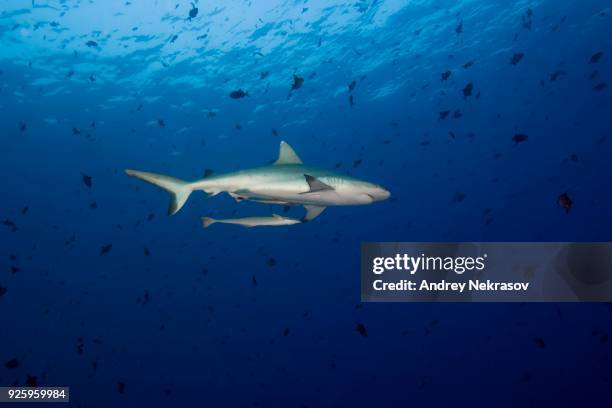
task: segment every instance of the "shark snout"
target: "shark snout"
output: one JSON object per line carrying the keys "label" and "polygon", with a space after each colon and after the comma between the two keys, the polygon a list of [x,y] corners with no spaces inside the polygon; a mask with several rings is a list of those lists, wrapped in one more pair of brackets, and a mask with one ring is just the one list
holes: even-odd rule
{"label": "shark snout", "polygon": [[381,188],[380,197],[381,200],[385,200],[389,198],[391,196],[391,192],[383,188]]}
{"label": "shark snout", "polygon": [[366,194],[370,196],[373,202],[378,201],[380,201],[388,199],[391,195],[391,193],[383,187],[377,185]]}

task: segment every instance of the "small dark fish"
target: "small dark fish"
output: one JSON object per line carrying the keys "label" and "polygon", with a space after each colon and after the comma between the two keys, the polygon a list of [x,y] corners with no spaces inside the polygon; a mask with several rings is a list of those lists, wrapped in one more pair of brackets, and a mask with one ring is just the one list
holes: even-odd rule
{"label": "small dark fish", "polygon": [[528,135],[524,134],[516,133],[512,138],[512,139],[515,143],[516,144],[524,142],[528,140]]}
{"label": "small dark fish", "polygon": [[603,55],[603,51],[599,51],[592,55],[589,61],[589,64],[593,64],[599,62],[600,59]]}
{"label": "small dark fish", "polygon": [[549,81],[549,82],[553,82],[557,80],[561,75],[565,75],[566,73],[566,72],[562,70],[558,70],[550,74]]}
{"label": "small dark fish", "polygon": [[90,188],[91,186],[92,188],[92,177],[83,173],[82,174],[82,180],[85,185]]}
{"label": "small dark fish", "polygon": [[535,344],[538,348],[545,348],[545,343],[542,337],[534,337],[533,340]]}
{"label": "small dark fish", "polygon": [[75,127],[72,128],[72,133],[73,135],[77,135],[81,134],[81,130]]}
{"label": "small dark fish", "polygon": [[523,59],[524,55],[524,53],[514,53],[512,57],[511,56],[510,64],[515,65],[516,65]]}
{"label": "small dark fish", "polygon": [[119,394],[120,392],[122,395],[125,391],[125,383],[121,381],[120,380],[117,384]]}
{"label": "small dark fish", "polygon": [[92,73],[89,77],[90,82],[95,82],[95,80],[96,80],[94,75]]}
{"label": "small dark fish", "polygon": [[70,70],[66,75],[67,78],[71,78],[74,74],[75,73],[74,70]]}
{"label": "small dark fish", "polygon": [[21,133],[25,132],[27,128],[27,124],[25,122],[21,121],[19,123],[19,129]]}
{"label": "small dark fish", "polygon": [[257,280],[255,275],[253,275],[252,278],[252,282],[253,286],[257,286]]}
{"label": "small dark fish", "polygon": [[565,192],[558,197],[558,203],[560,207],[564,209],[568,214],[573,205],[573,201],[569,196],[567,192]]}
{"label": "small dark fish", "polygon": [[472,95],[473,88],[473,84],[474,83],[470,82],[462,89],[463,93],[464,99]]}
{"label": "small dark fish", "polygon": [[444,110],[446,111],[441,111],[439,112],[439,116],[438,120],[443,120],[447,118],[450,113],[450,110]]}
{"label": "small dark fish", "polygon": [[76,350],[78,355],[83,355],[84,349],[84,344],[82,336],[77,339],[77,343]]}
{"label": "small dark fish", "polygon": [[277,136],[279,135],[278,131],[274,128],[273,129],[272,127],[271,132],[273,136]]}
{"label": "small dark fish", "polygon": [[594,79],[598,76],[599,73],[598,70],[595,70],[589,74],[589,79],[593,80]]}
{"label": "small dark fish", "polygon": [[18,367],[19,365],[19,361],[15,358],[13,358],[5,362],[4,367],[8,369],[14,369]]}
{"label": "small dark fish", "polygon": [[352,94],[350,95],[349,96],[349,104],[351,108],[354,104],[354,98]]}
{"label": "small dark fish", "polygon": [[353,80],[348,86],[349,93],[350,92],[352,92],[355,88],[356,84],[356,80]]}
{"label": "small dark fish", "polygon": [[361,166],[362,160],[363,159],[358,159],[353,162],[353,167],[358,167],[360,164]]}
{"label": "small dark fish", "polygon": [[449,136],[453,139],[456,139],[456,136],[454,132],[450,131],[448,132]]}
{"label": "small dark fish", "polygon": [[92,40],[88,40],[90,41],[87,41],[86,46],[91,47],[97,47],[98,45],[98,43]]}
{"label": "small dark fish", "polygon": [[441,75],[441,81],[446,81],[451,76],[452,72],[452,71],[449,70],[444,72]]}
{"label": "small dark fish", "polygon": [[101,256],[108,254],[111,250],[112,248],[112,244],[109,244],[102,246],[100,253]]}
{"label": "small dark fish", "polygon": [[462,113],[461,113],[460,109],[456,109],[453,113],[452,117],[455,119],[461,118],[462,117]]}
{"label": "small dark fish", "polygon": [[264,71],[260,73],[260,79],[264,79],[269,76],[269,71]]}
{"label": "small dark fish", "polygon": [[28,212],[29,208],[28,206],[24,206],[21,211],[21,214],[24,215]]}
{"label": "small dark fish", "polygon": [[211,176],[215,173],[214,170],[210,169],[205,169],[203,176],[203,178],[206,178]]}
{"label": "small dark fish", "polygon": [[365,337],[369,336],[368,335],[366,328],[363,323],[357,323],[356,326],[355,330],[362,336]]}
{"label": "small dark fish", "polygon": [[165,123],[163,119],[158,119],[157,122],[159,126],[163,128],[164,126],[165,128]]}
{"label": "small dark fish", "polygon": [[145,256],[147,256],[147,257],[151,255],[151,253],[149,249],[145,247],[143,251]]}
{"label": "small dark fish", "polygon": [[137,108],[137,111],[141,111],[143,107],[143,105],[144,104],[140,103]]}
{"label": "small dark fish", "polygon": [[0,285],[0,297],[6,294],[7,292],[7,288]]}
{"label": "small dark fish", "polygon": [[274,267],[276,264],[277,263],[275,259],[273,258],[269,258],[267,262],[268,266],[270,267]]}
{"label": "small dark fish", "polygon": [[293,83],[291,87],[291,91],[296,90],[302,87],[304,83],[304,78],[302,77],[300,77],[294,74],[293,77]]}
{"label": "small dark fish", "polygon": [[289,328],[285,328],[283,331],[283,336],[285,337],[289,335],[290,334],[290,330]]}
{"label": "small dark fish", "polygon": [[240,99],[246,96],[248,96],[248,92],[243,91],[242,89],[238,89],[233,91],[229,93],[230,98],[235,99]]}
{"label": "small dark fish", "polygon": [[461,20],[457,26],[456,25],[455,31],[457,34],[461,34],[463,31],[463,20]]}
{"label": "small dark fish", "polygon": [[178,35],[173,35],[170,40],[170,43],[174,43],[178,38]]}
{"label": "small dark fish", "polygon": [[10,227],[15,227],[16,225],[13,221],[9,219],[5,219],[3,222],[3,225]]}
{"label": "small dark fish", "polygon": [[194,18],[198,15],[198,11],[199,11],[197,7],[192,3],[191,4],[192,8],[189,12],[189,20],[190,20]]}
{"label": "small dark fish", "polygon": [[342,162],[337,162],[335,166],[336,169],[340,168],[342,166]]}
{"label": "small dark fish", "polygon": [[464,69],[467,69],[473,66],[475,62],[474,61],[470,61],[462,65],[463,70]]}
{"label": "small dark fish", "polygon": [[236,130],[240,130],[242,129],[242,125],[238,123],[236,125],[235,123],[235,128]]}
{"label": "small dark fish", "polygon": [[462,192],[457,192],[454,194],[453,201],[453,202],[458,203],[464,201],[466,194]]}
{"label": "small dark fish", "polygon": [[603,90],[607,86],[605,82],[601,82],[592,88],[593,91],[599,91]]}

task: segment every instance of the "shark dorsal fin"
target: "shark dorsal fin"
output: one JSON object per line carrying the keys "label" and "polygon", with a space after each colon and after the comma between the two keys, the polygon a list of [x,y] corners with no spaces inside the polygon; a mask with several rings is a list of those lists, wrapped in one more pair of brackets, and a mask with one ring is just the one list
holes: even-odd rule
{"label": "shark dorsal fin", "polygon": [[277,214],[273,213],[272,216],[273,218],[278,219],[282,219],[285,218]]}
{"label": "shark dorsal fin", "polygon": [[274,165],[297,164],[301,164],[303,163],[299,157],[290,145],[283,141],[281,141],[280,144],[279,157],[274,163]]}

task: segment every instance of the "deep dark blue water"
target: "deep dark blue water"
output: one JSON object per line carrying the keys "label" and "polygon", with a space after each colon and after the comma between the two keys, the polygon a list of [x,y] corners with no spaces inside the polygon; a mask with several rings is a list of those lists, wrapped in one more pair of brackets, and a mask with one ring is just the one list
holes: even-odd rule
{"label": "deep dark blue water", "polygon": [[[608,1],[220,1],[7,1],[0,1],[0,220],[0,385],[70,385],[72,405],[87,407],[130,406],[425,406],[483,404],[490,406],[610,406],[612,308],[607,304],[359,304],[359,254],[361,241],[612,241],[612,130],[612,4]],[[211,198],[196,192],[176,216],[167,217],[167,193],[124,175],[124,168],[146,169],[192,181],[209,169],[218,173],[261,165],[276,158],[280,140],[289,141],[305,163],[338,170],[383,185],[393,193],[391,199],[373,205],[330,208],[310,223],[280,228],[201,227],[200,216],[233,217],[278,213],[300,218],[304,209],[235,201],[224,193]],[[560,206],[559,196],[566,193],[573,203],[568,212]],[[293,74],[304,80],[302,87],[291,91]],[[228,97],[237,88],[249,93],[242,99]],[[368,330],[365,337],[355,329],[359,322]]]}

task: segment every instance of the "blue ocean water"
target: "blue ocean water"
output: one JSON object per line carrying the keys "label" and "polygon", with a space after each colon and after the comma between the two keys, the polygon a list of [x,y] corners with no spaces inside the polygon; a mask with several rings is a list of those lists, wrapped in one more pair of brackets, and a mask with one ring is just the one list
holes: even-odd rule
{"label": "blue ocean water", "polygon": [[[72,406],[116,406],[424,406],[485,404],[493,406],[579,405],[610,406],[612,309],[609,304],[360,304],[359,253],[362,241],[612,241],[612,131],[612,3],[603,0],[569,1],[331,1],[80,1],[4,0],[0,2],[0,172],[3,184],[0,205],[0,385],[70,385]],[[265,164],[276,158],[281,139],[290,143],[305,163],[338,170],[383,185],[393,193],[390,200],[366,206],[330,208],[310,223],[280,228],[201,227],[200,216],[231,217],[284,213],[283,207],[194,194],[178,214],[167,217],[167,193],[124,175],[125,167],[153,171],[189,180],[200,178],[207,168],[219,173]],[[249,94],[235,100],[229,93],[241,89]],[[571,198],[571,208],[562,208],[561,195]],[[300,217],[303,209],[289,208],[288,216]],[[295,75],[305,82],[292,91]]]}

